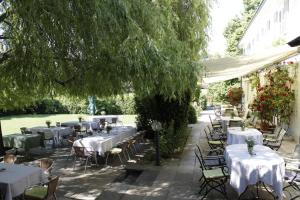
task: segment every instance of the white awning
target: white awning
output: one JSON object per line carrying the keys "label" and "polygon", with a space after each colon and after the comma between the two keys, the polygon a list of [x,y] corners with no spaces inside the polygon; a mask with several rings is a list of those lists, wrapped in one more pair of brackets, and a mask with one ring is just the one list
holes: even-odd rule
{"label": "white awning", "polygon": [[285,60],[300,53],[300,47],[291,47],[287,45],[281,46],[269,49],[266,49],[262,52],[249,56],[225,57],[226,58],[211,59],[205,60],[203,63],[205,70],[203,80],[204,83],[211,83],[218,82],[240,77],[256,71],[271,65]]}

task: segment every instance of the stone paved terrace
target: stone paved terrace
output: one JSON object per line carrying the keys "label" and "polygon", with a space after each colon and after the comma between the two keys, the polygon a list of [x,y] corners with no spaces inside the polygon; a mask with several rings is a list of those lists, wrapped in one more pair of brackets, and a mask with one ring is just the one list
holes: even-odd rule
{"label": "stone paved terrace", "polygon": [[[200,185],[198,181],[200,176],[199,164],[195,165],[195,160],[194,152],[195,144],[199,143],[203,148],[207,147],[205,136],[200,134],[205,125],[209,122],[208,115],[213,113],[210,111],[204,111],[199,118],[198,123],[190,126],[192,130],[184,151],[180,159],[174,159],[170,160],[161,167],[156,167],[152,165],[146,165],[133,167],[143,169],[141,174],[131,180],[125,179],[125,181],[116,181],[125,174],[125,170],[117,164],[112,167],[96,167],[88,168],[87,173],[83,175],[83,169],[73,171],[71,158],[67,163],[67,156],[69,151],[59,151],[51,156],[56,159],[56,165],[54,173],[61,174],[61,182],[58,191],[58,199],[86,199],[109,200],[195,200],[199,198],[198,192]],[[296,143],[286,138],[280,150],[281,154],[291,154]],[[228,199],[239,199],[237,194],[227,183]],[[245,199],[251,199],[255,193],[255,188],[251,187],[242,198]],[[224,199],[224,197],[215,193],[211,193],[206,199]],[[274,199],[265,192],[260,193],[263,199]],[[289,200],[289,197],[284,198]]]}

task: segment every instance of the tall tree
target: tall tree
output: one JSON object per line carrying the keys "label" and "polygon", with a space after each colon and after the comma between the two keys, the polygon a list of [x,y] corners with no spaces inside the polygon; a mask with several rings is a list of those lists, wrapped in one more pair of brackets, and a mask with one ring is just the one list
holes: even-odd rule
{"label": "tall tree", "polygon": [[244,8],[244,12],[243,12],[241,17],[236,17],[230,21],[225,29],[224,34],[225,39],[226,37],[227,44],[227,48],[226,50],[227,54],[232,55],[232,56],[239,55],[242,53],[240,47],[239,49],[238,44],[243,35],[246,30],[249,23],[254,15],[257,8],[260,4],[262,0],[243,0]]}
{"label": "tall tree", "polygon": [[208,15],[206,0],[146,0],[142,1],[132,0],[96,0],[82,1],[60,0],[53,1],[49,0],[42,1],[32,0],[21,1],[17,0],[0,1],[0,26],[3,31],[0,34],[1,45],[0,66],[0,108],[4,108],[21,106],[33,100],[50,94],[54,95],[58,94],[76,96],[84,96],[93,95],[101,97],[121,93],[129,87],[133,88],[135,93],[140,96],[160,94],[167,98],[180,98],[186,90],[194,87],[197,79],[199,52],[203,52],[206,46],[206,36],[205,29],[207,25]]}

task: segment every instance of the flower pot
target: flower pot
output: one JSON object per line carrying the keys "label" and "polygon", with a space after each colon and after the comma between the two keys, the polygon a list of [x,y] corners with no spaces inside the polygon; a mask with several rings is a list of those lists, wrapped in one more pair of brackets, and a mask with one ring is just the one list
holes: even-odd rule
{"label": "flower pot", "polygon": [[262,122],[260,125],[260,129],[264,131],[267,131],[269,128],[269,123],[265,122]]}

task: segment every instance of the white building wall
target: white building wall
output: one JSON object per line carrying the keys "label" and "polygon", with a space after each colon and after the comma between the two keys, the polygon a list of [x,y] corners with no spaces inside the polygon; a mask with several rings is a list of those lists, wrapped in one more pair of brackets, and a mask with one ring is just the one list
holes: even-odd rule
{"label": "white building wall", "polygon": [[256,52],[262,51],[273,46],[277,46],[281,40],[281,43],[290,41],[300,35],[300,28],[299,24],[300,14],[300,0],[264,0],[262,5],[252,21],[244,35],[239,44],[240,48],[242,48],[245,55],[250,55]]}

